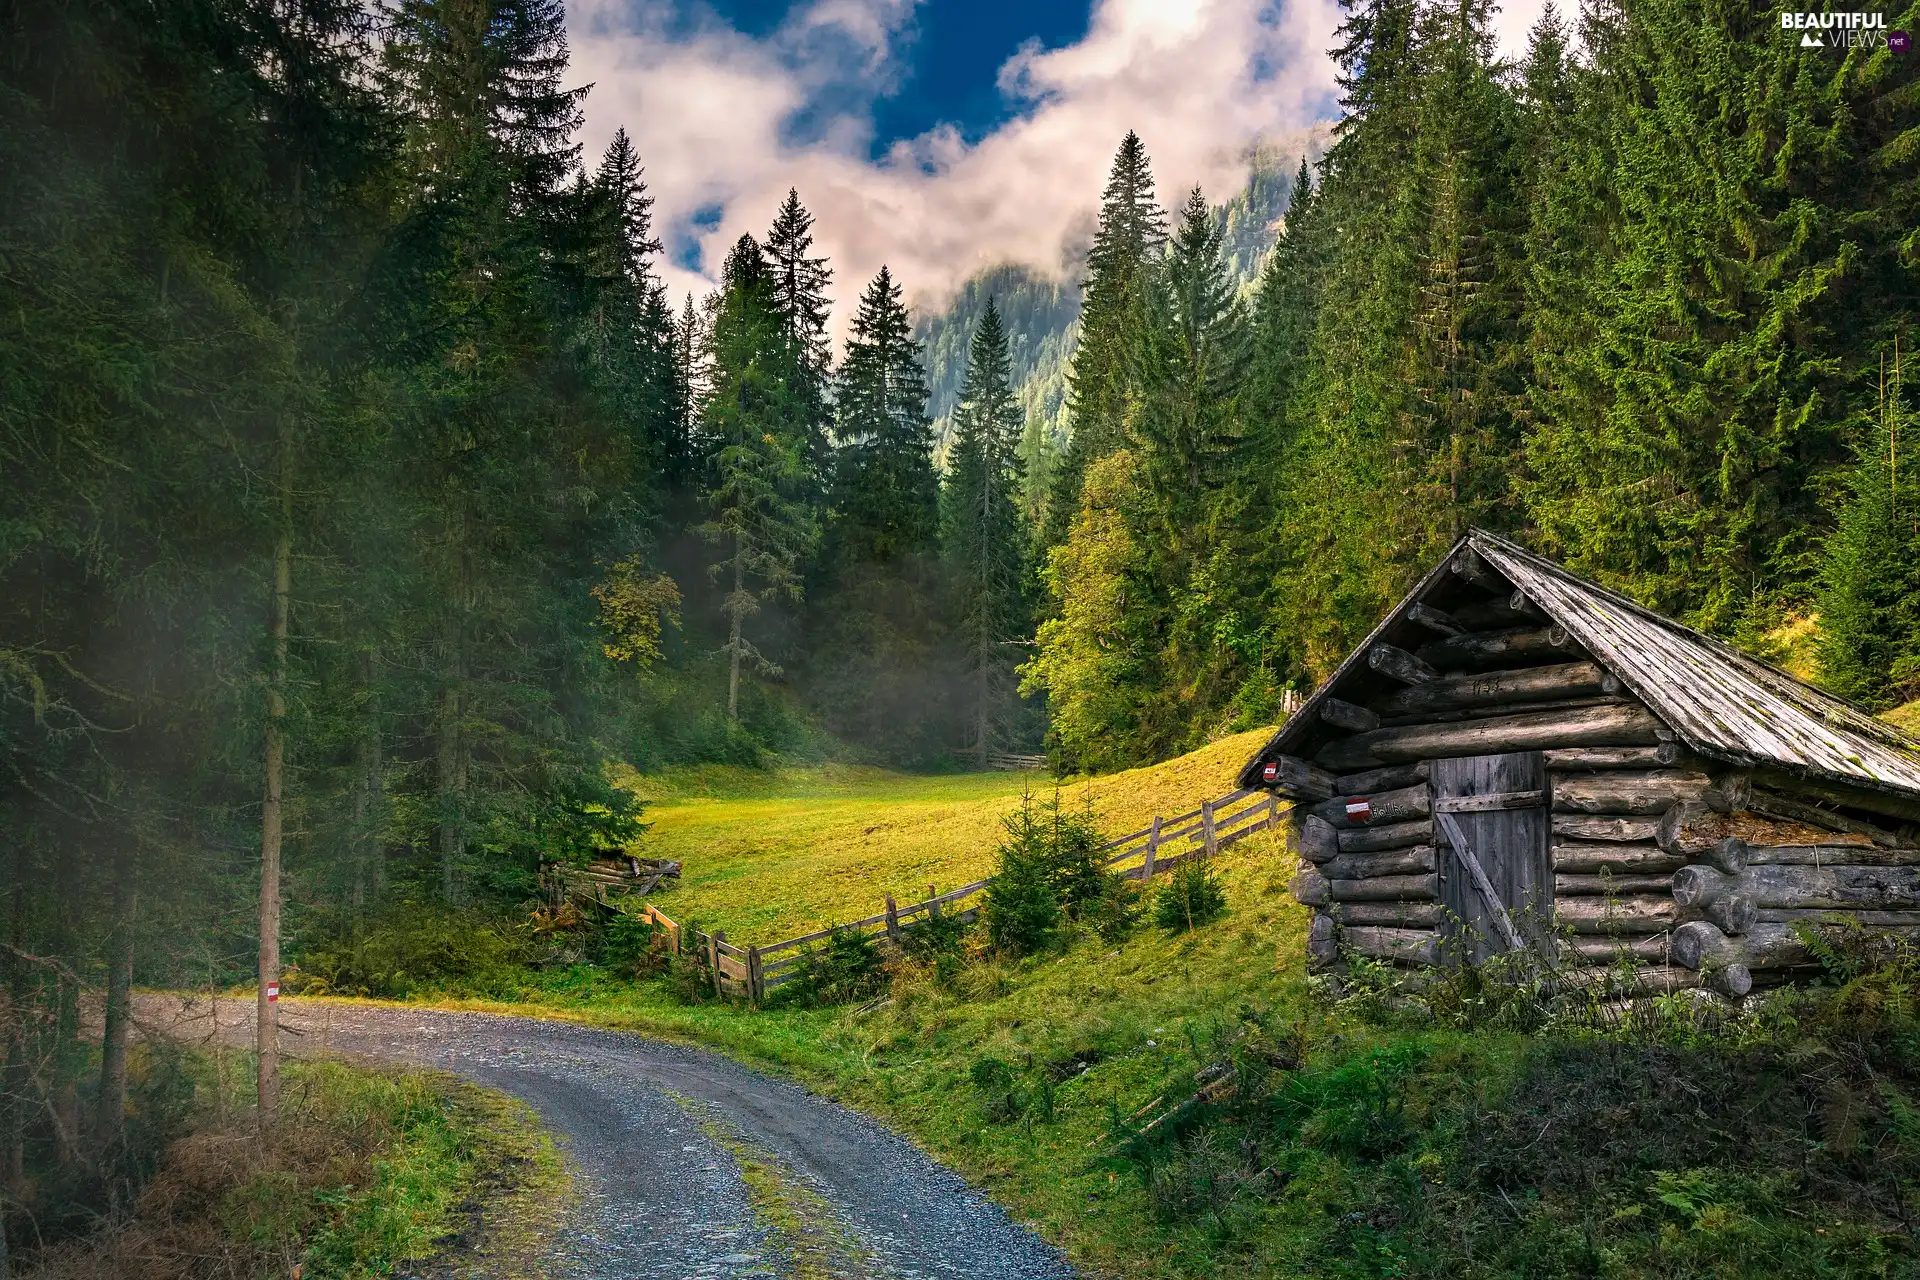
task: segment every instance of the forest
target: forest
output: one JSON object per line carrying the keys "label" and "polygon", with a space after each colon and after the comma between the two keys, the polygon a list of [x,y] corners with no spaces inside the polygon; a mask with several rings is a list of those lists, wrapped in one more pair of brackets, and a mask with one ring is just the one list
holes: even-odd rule
{"label": "forest", "polygon": [[[584,156],[560,0],[7,1],[0,15],[0,811],[7,1029],[0,1183],[71,1186],[82,1218],[151,1155],[124,1127],[130,986],[221,986],[279,972],[279,904],[289,954],[420,912],[520,911],[544,860],[579,861],[640,837],[646,816],[607,767],[833,758],[948,770],[1043,746],[1063,775],[1151,762],[1277,717],[1285,690],[1310,688],[1438,552],[1470,525],[1506,532],[1579,571],[1882,710],[1920,697],[1920,482],[1908,385],[1920,244],[1920,90],[1913,60],[1881,47],[1803,49],[1772,10],[1724,0],[1598,0],[1542,19],[1517,63],[1497,57],[1487,0],[1342,0],[1340,117],[1326,153],[1301,157],[1278,237],[1251,281],[1247,228],[1202,192],[1160,192],[1143,134],[1120,140],[1081,277],[1075,343],[1022,358],[1064,369],[1064,441],[1031,423],[1057,408],[1015,386],[1008,354],[1035,346],[986,296],[938,338],[962,370],[940,442],[906,280],[836,281],[799,191],[733,247],[708,298],[667,296],[643,164],[625,135]],[[78,1039],[81,989],[105,991],[105,1053]]]}

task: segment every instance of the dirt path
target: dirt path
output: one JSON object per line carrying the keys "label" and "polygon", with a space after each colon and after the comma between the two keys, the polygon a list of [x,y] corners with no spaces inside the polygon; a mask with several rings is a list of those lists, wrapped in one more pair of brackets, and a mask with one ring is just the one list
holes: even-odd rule
{"label": "dirt path", "polygon": [[[294,1053],[342,1052],[445,1069],[521,1098],[535,1108],[568,1148],[583,1196],[549,1270],[556,1280],[678,1280],[790,1276],[799,1280],[963,1277],[969,1280],[1051,1280],[1073,1276],[1061,1256],[952,1173],[876,1122],[794,1085],[753,1071],[717,1054],[622,1033],[528,1018],[287,1000],[282,1012]],[[221,1002],[221,1037],[251,1041],[252,1002]]]}

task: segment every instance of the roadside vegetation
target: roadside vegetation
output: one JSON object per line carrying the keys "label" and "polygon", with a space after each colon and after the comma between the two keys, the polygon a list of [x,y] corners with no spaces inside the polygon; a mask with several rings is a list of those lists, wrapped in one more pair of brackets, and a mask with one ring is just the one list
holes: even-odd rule
{"label": "roadside vegetation", "polygon": [[[1064,1247],[1092,1274],[1136,1276],[1901,1276],[1915,1270],[1907,1208],[1920,1167],[1920,960],[1843,937],[1828,948],[1825,984],[1740,1017],[1671,996],[1630,1017],[1605,999],[1493,974],[1420,987],[1363,964],[1339,987],[1308,977],[1302,963],[1306,915],[1285,892],[1295,864],[1278,834],[1249,837],[1187,880],[1161,875],[1149,892],[1088,875],[1079,848],[1209,795],[1247,744],[1233,741],[1161,767],[1021,797],[1007,784],[967,798],[956,780],[796,774],[783,779],[679,778],[680,797],[656,781],[652,851],[689,858],[686,887],[660,900],[679,918],[753,938],[869,912],[878,888],[1025,866],[997,938],[993,898],[972,928],[944,927],[896,955],[843,936],[816,947],[808,977],[763,1011],[713,999],[697,965],[607,937],[570,943],[581,962],[551,963],[553,938],[522,943],[548,964],[503,965],[483,986],[439,979],[412,992],[450,1006],[539,1013],[704,1043],[792,1076],[888,1120]],[[807,898],[773,912],[743,896],[757,865]],[[736,874],[702,878],[694,861],[702,842],[725,844]],[[752,846],[779,785],[795,787],[767,844]],[[847,875],[807,877],[809,848],[849,869]],[[945,853],[959,832],[975,832],[977,853]],[[846,796],[863,796],[859,828]]]}
{"label": "roadside vegetation", "polygon": [[288,1063],[280,1118],[263,1135],[253,1108],[251,1066],[244,1056],[170,1046],[140,1051],[135,1129],[155,1128],[152,1166],[138,1194],[89,1235],[35,1249],[33,1238],[15,1241],[15,1274],[34,1280],[198,1280],[298,1275],[305,1280],[361,1280],[432,1261],[451,1266],[482,1254],[497,1264],[536,1261],[569,1180],[557,1152],[525,1107],[509,1098],[439,1073],[363,1068],[328,1062]]}

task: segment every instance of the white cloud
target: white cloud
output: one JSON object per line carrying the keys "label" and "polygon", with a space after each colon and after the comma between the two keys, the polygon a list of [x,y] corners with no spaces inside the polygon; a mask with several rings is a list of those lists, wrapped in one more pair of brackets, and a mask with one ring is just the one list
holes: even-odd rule
{"label": "white cloud", "polygon": [[[1064,247],[1094,207],[1115,147],[1128,128],[1138,130],[1153,157],[1163,203],[1173,205],[1196,182],[1222,199],[1243,181],[1245,148],[1258,139],[1293,136],[1327,114],[1334,85],[1328,50],[1338,18],[1337,0],[1097,0],[1085,38],[1058,50],[1023,49],[1003,66],[998,82],[1016,109],[1013,118],[973,144],[943,126],[870,159],[873,103],[895,83],[912,33],[912,0],[813,0],[765,39],[750,39],[703,10],[671,9],[669,0],[575,0],[569,17],[576,75],[596,85],[587,102],[589,162],[622,125],[642,154],[663,234],[697,239],[710,271],[743,231],[762,236],[789,185],[815,215],[818,247],[833,259],[840,316],[883,262],[921,301],[938,302],[975,270],[1006,260],[1057,270]],[[667,275],[675,294],[709,288],[709,279],[670,265]],[[694,222],[717,205],[723,210],[712,226]]]}

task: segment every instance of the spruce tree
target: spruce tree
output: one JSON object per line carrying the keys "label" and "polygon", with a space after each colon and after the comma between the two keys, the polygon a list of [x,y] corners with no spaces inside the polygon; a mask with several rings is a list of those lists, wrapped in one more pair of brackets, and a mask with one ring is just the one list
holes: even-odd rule
{"label": "spruce tree", "polygon": [[955,432],[943,494],[943,543],[951,586],[956,637],[962,650],[968,702],[965,719],[977,765],[984,768],[992,751],[1003,746],[1013,726],[1016,641],[1028,634],[1026,527],[1019,507],[1023,470],[1018,454],[1022,417],[1011,393],[1007,339],[995,302],[990,297],[970,343],[967,371],[954,417]]}
{"label": "spruce tree", "polygon": [[1069,376],[1070,441],[1052,477],[1043,542],[1048,546],[1058,545],[1078,510],[1080,486],[1090,462],[1123,445],[1129,390],[1126,375],[1126,350],[1139,321],[1139,290],[1143,275],[1166,241],[1165,216],[1156,199],[1149,158],[1138,135],[1130,130],[1118,148],[1103,195],[1099,222],[1087,262],[1079,339]]}
{"label": "spruce tree", "polygon": [[802,587],[800,565],[812,536],[811,514],[797,495],[805,479],[805,441],[785,432],[793,417],[793,394],[783,375],[787,367],[780,317],[774,309],[770,273],[762,251],[750,236],[742,235],[727,259],[723,289],[709,339],[710,388],[704,400],[705,432],[715,444],[704,536],[719,547],[723,557],[709,571],[725,587],[721,607],[727,622],[728,720],[739,721],[742,671],[775,676],[781,671],[747,636],[746,624],[769,596],[799,597]]}
{"label": "spruce tree", "polygon": [[1897,347],[1880,387],[1881,402],[1861,435],[1834,532],[1826,539],[1818,602],[1820,624],[1818,650],[1822,680],[1832,689],[1878,709],[1920,697],[1920,467],[1911,455],[1920,444],[1920,418],[1911,407],[1912,395],[1902,387],[1902,354]]}
{"label": "spruce tree", "polygon": [[790,189],[776,216],[764,246],[770,274],[773,307],[780,320],[796,408],[800,418],[796,429],[807,438],[809,463],[820,486],[826,482],[830,457],[831,401],[831,348],[826,329],[832,302],[826,293],[833,277],[826,258],[811,256],[813,218],[800,202],[796,189]]}
{"label": "spruce tree", "polygon": [[837,379],[836,454],[809,641],[815,676],[813,695],[829,725],[855,741],[911,755],[930,753],[944,707],[936,692],[945,679],[936,669],[940,623],[936,586],[940,502],[920,342],[915,339],[899,286],[884,266],[861,296]]}

